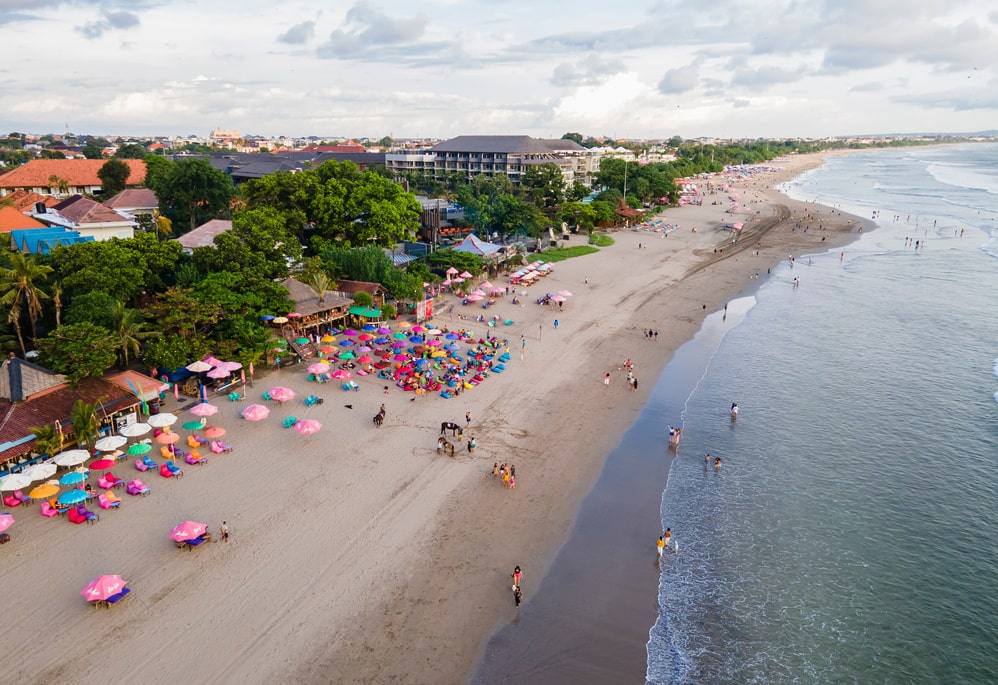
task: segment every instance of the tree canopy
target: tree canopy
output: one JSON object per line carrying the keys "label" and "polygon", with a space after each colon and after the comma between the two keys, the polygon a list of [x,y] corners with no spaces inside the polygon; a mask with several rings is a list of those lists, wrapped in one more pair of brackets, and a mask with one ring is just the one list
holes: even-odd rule
{"label": "tree canopy", "polygon": [[126,188],[127,184],[127,180],[131,173],[130,167],[124,162],[119,159],[112,158],[103,164],[97,173],[102,185],[102,192],[105,197],[110,197],[120,192]]}
{"label": "tree canopy", "polygon": [[201,223],[215,217],[224,210],[228,209],[234,190],[230,177],[203,159],[186,159],[172,164],[163,176],[155,181],[154,189],[159,199],[161,211],[177,226],[179,221],[186,221],[191,231]]}
{"label": "tree canopy", "polygon": [[42,355],[42,362],[54,371],[66,375],[68,381],[74,385],[86,376],[101,377],[105,370],[115,362],[116,356],[113,334],[107,328],[86,322],[60,326],[46,336],[38,340],[38,348]]}

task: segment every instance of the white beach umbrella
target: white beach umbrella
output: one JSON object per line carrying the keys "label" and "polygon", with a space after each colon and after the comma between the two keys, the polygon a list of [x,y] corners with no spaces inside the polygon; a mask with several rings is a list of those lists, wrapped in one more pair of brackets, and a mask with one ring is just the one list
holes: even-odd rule
{"label": "white beach umbrella", "polygon": [[132,423],[119,430],[119,434],[128,437],[137,437],[146,434],[152,429],[147,423]]}
{"label": "white beach umbrella", "polygon": [[201,360],[199,360],[190,364],[185,368],[190,371],[194,373],[198,373],[205,372],[213,368],[211,364]]}
{"label": "white beach umbrella", "polygon": [[126,443],[127,443],[127,438],[122,436],[108,436],[98,440],[95,444],[96,449],[103,452],[110,452],[114,451]]}
{"label": "white beach umbrella", "polygon": [[39,463],[31,466],[22,471],[22,475],[23,475],[29,478],[33,481],[43,480],[52,476],[57,472],[57,466],[53,463]]}
{"label": "white beach umbrella", "polygon": [[0,491],[12,491],[27,488],[32,483],[32,479],[27,477],[22,474],[10,474],[0,479]]}
{"label": "white beach umbrella", "polygon": [[60,466],[75,466],[81,464],[91,457],[89,451],[82,449],[74,449],[63,452],[54,459],[55,463]]}
{"label": "white beach umbrella", "polygon": [[177,416],[171,413],[160,413],[149,417],[145,422],[150,426],[160,428],[172,425],[177,421]]}

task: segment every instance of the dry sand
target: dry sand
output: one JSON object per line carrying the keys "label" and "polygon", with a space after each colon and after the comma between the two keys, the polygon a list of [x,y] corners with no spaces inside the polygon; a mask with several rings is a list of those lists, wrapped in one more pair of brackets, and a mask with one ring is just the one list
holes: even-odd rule
{"label": "dry sand", "polygon": [[[359,378],[360,392],[306,383],[304,366],[258,379],[245,402],[214,401],[222,409],[211,422],[226,428],[235,453],[212,456],[205,467],[187,466],[185,478],[173,480],[137,473],[128,461],[114,471],[126,481],[140,474],[154,490],[149,497],[130,497],[91,526],[44,519],[36,506],[14,509],[13,542],[0,549],[6,600],[0,644],[4,644],[3,681],[27,684],[68,682],[217,683],[458,683],[467,680],[491,632],[514,617],[508,578],[514,564],[523,566],[525,593],[537,585],[566,537],[579,504],[594,482],[606,456],[637,413],[672,351],[693,336],[706,311],[716,311],[779,260],[850,241],[857,225],[822,208],[826,231],[791,232],[786,217],[803,215],[803,208],[768,187],[820,162],[819,156],[779,162],[785,171],[737,185],[755,211],[737,246],[729,241],[726,194],[706,197],[704,206],[670,210],[664,217],[682,226],[668,237],[627,230],[613,234],[617,244],[596,254],[557,263],[553,274],[529,288],[522,307],[503,303],[488,311],[516,321],[496,331],[510,339],[513,357],[506,372],[451,400],[432,395],[416,398],[392,386],[387,397],[376,378]],[[324,397],[325,403],[307,409],[296,397],[258,424],[239,420],[238,411],[276,384]],[[129,581],[133,595],[111,610],[90,609],[78,592],[92,577],[117,572]],[[214,532],[227,519],[232,540],[179,551],[166,536],[175,524],[187,519],[207,522]],[[462,421],[468,410],[479,448],[470,456],[462,442],[454,459],[434,451],[441,421]],[[517,490],[507,491],[490,476],[494,461],[517,465]],[[279,423],[291,415],[323,421],[323,431],[308,438]],[[574,292],[562,311],[533,303],[535,296],[564,289]],[[629,392],[620,365],[633,358],[640,391]],[[485,325],[451,321],[445,306],[435,325],[465,325],[484,335]],[[373,428],[372,419],[382,401],[388,406],[385,426]],[[187,406],[170,400],[166,407],[190,421]],[[646,344],[643,328],[659,330],[658,344]],[[456,304],[455,312],[473,315],[482,310]],[[521,362],[520,335],[527,341]],[[612,387],[601,384],[609,370]]]}

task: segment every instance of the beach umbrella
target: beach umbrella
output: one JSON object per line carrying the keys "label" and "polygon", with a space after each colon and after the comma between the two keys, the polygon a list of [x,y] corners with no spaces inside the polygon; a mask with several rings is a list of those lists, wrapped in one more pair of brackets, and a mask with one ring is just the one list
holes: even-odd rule
{"label": "beach umbrella", "polygon": [[485,289],[489,289],[493,287],[493,284],[492,284],[487,280],[480,284],[479,288],[484,290]]}
{"label": "beach umbrella", "polygon": [[376,332],[380,335],[387,335],[391,333],[391,329],[385,326],[381,326],[376,329]]}
{"label": "beach umbrella", "polygon": [[147,424],[155,428],[161,428],[173,425],[177,420],[177,416],[171,413],[161,413],[150,416],[146,421]]}
{"label": "beach umbrella", "polygon": [[465,280],[464,278],[456,277],[455,277],[450,281],[455,284],[463,283]]}
{"label": "beach umbrella", "polygon": [[434,329],[430,329],[427,331],[429,334],[436,335],[442,335],[443,331],[439,329],[433,328]]}
{"label": "beach umbrella", "polygon": [[397,324],[400,329],[408,329],[412,327],[411,323],[404,321],[402,321]]}
{"label": "beach umbrella", "polygon": [[472,278],[473,276],[472,274],[467,271],[464,271],[459,274],[459,277],[465,279]]}
{"label": "beach umbrella", "polygon": [[288,318],[283,316],[278,316],[278,317],[273,318],[272,323],[277,324],[283,324],[288,322]]}
{"label": "beach umbrella", "polygon": [[299,318],[303,315],[302,314],[296,311],[289,313],[285,315],[289,318]]}
{"label": "beach umbrella", "polygon": [[72,489],[60,495],[57,501],[58,504],[63,505],[71,505],[83,502],[88,498],[88,493],[84,490],[76,489]]}
{"label": "beach umbrella", "polygon": [[355,345],[355,341],[351,340],[345,340],[341,342],[340,341],[339,345],[345,347],[351,347]]}
{"label": "beach umbrella", "polygon": [[32,499],[41,500],[47,499],[58,493],[60,489],[58,485],[46,483],[38,486],[31,490],[28,494]]}
{"label": "beach umbrella", "polygon": [[212,416],[218,412],[218,407],[207,402],[203,402],[193,406],[189,411],[196,416],[203,417]]}
{"label": "beach umbrella", "polygon": [[459,340],[460,338],[459,334],[453,333],[449,333],[444,337],[448,340]]}
{"label": "beach umbrella", "polygon": [[133,445],[128,448],[127,453],[132,456],[140,456],[148,453],[152,450],[151,444],[145,442],[141,442]]}
{"label": "beach umbrella", "polygon": [[392,349],[403,349],[408,347],[408,342],[403,341],[399,340],[391,344]]}
{"label": "beach umbrella", "polygon": [[564,297],[571,297],[572,293],[566,290],[565,290],[558,291],[557,295]]}
{"label": "beach umbrella", "polygon": [[57,470],[57,466],[53,463],[39,463],[30,466],[21,472],[21,475],[28,478],[32,481],[37,481],[49,478],[55,474]]}
{"label": "beach umbrella", "polygon": [[342,369],[338,369],[333,371],[331,375],[332,378],[338,380],[344,380],[348,379],[352,377],[352,373],[348,371]]}
{"label": "beach umbrella", "polygon": [[450,275],[459,273],[458,269],[454,268],[455,267],[451,267],[446,270],[446,275]]}
{"label": "beach umbrella", "polygon": [[77,471],[73,471],[64,475],[59,481],[61,485],[74,485],[86,480],[86,475]]}
{"label": "beach umbrella", "polygon": [[396,340],[402,340],[407,339],[408,335],[406,333],[399,331],[392,335],[392,338]]}
{"label": "beach umbrella", "polygon": [[295,392],[289,388],[280,386],[272,388],[268,391],[270,398],[279,402],[289,401],[295,397]]}
{"label": "beach umbrella", "polygon": [[414,326],[413,326],[411,330],[415,333],[422,333],[426,331],[427,329],[423,326],[418,324]]}
{"label": "beach umbrella", "polygon": [[129,424],[118,431],[120,435],[128,437],[137,437],[145,434],[152,430],[152,427],[145,423],[140,422]]}
{"label": "beach umbrella", "polygon": [[409,359],[408,355],[400,354],[396,354],[393,359],[397,362],[404,362],[409,360]]}
{"label": "beach umbrella", "polygon": [[211,370],[214,366],[203,360],[198,360],[186,366],[187,370],[193,373],[200,373],[205,372]]}
{"label": "beach umbrella", "polygon": [[470,294],[472,295],[468,295],[466,299],[469,301],[476,302],[481,300],[484,299],[484,295]]}
{"label": "beach umbrella", "polygon": [[332,354],[336,352],[336,349],[328,345],[327,345],[322,348],[321,348],[320,352],[324,353],[325,354]]}
{"label": "beach umbrella", "polygon": [[327,373],[331,368],[329,364],[324,362],[320,362],[311,364],[307,367],[307,371],[312,374],[319,374],[319,375]]}
{"label": "beach umbrella", "polygon": [[84,449],[74,449],[63,452],[55,459],[55,463],[60,466],[75,466],[81,464],[91,457],[90,453]]}
{"label": "beach umbrella", "polygon": [[452,351],[455,351],[460,350],[460,345],[459,345],[455,343],[452,343],[445,346],[445,349]]}
{"label": "beach umbrella", "polygon": [[350,337],[357,336],[358,334],[357,330],[351,329],[347,329],[343,331],[343,335],[350,336]]}
{"label": "beach umbrella", "polygon": [[355,355],[351,352],[348,350],[343,352],[339,355],[339,359],[348,360],[354,359]]}
{"label": "beach umbrella", "polygon": [[448,278],[442,282],[442,285],[448,286],[452,284],[453,281],[452,280]]}
{"label": "beach umbrella", "polygon": [[88,466],[92,470],[103,471],[112,468],[117,464],[116,459],[110,458],[103,458],[93,462]]}
{"label": "beach umbrella", "polygon": [[265,314],[260,316],[259,319],[263,321],[271,321],[275,318],[274,315]]}
{"label": "beach umbrella", "polygon": [[425,342],[424,338],[420,336],[413,336],[409,338],[409,342],[413,344],[421,344]]}
{"label": "beach umbrella", "polygon": [[362,330],[369,332],[377,330],[377,326],[375,324],[371,323],[366,323],[362,328]]}
{"label": "beach umbrella", "polygon": [[373,357],[367,354],[365,354],[356,360],[359,364],[368,364],[373,361]]}
{"label": "beach umbrella", "polygon": [[102,575],[90,582],[80,593],[89,602],[95,602],[104,601],[113,596],[120,593],[124,589],[127,584],[120,575]]}
{"label": "beach umbrella", "polygon": [[103,452],[110,452],[115,450],[127,443],[127,438],[120,436],[108,436],[98,440],[95,444],[96,449]]}
{"label": "beach umbrella", "polygon": [[358,340],[366,342],[374,339],[374,336],[368,333],[364,333],[359,336],[358,335]]}
{"label": "beach umbrella", "polygon": [[483,297],[487,294],[480,288],[478,288],[471,293],[471,295],[474,295]]}
{"label": "beach umbrella", "polygon": [[336,341],[335,340],[335,336],[331,335],[327,333],[320,338],[320,342],[327,343]]}
{"label": "beach umbrella", "polygon": [[367,345],[364,345],[357,348],[356,351],[361,353],[365,353],[373,351],[371,347]]}
{"label": "beach umbrella", "polygon": [[322,424],[318,421],[313,419],[307,419],[296,422],[294,425],[295,430],[300,434],[307,435],[318,432],[321,428]]}
{"label": "beach umbrella", "polygon": [[182,429],[189,431],[196,431],[200,430],[204,427],[205,423],[204,419],[197,421],[189,421],[182,424]]}
{"label": "beach umbrella", "polygon": [[204,431],[205,437],[211,439],[216,439],[222,437],[226,434],[226,430],[224,428],[217,426],[208,426]]}
{"label": "beach umbrella", "polygon": [[265,406],[257,404],[253,404],[246,407],[241,413],[242,418],[251,421],[259,421],[265,419],[271,411]]}
{"label": "beach umbrella", "polygon": [[31,485],[32,481],[33,480],[21,474],[10,474],[0,479],[0,491],[11,491],[23,489]]}
{"label": "beach umbrella", "polygon": [[195,539],[207,532],[207,524],[193,521],[186,521],[174,527],[169,534],[170,538],[178,542],[182,542]]}
{"label": "beach umbrella", "polygon": [[5,513],[0,513],[0,532],[3,532],[10,528],[10,527],[15,521],[12,515],[7,512],[3,512]]}
{"label": "beach umbrella", "polygon": [[505,294],[505,289],[501,288],[493,288],[491,292],[492,295],[501,295]]}
{"label": "beach umbrella", "polygon": [[551,298],[552,301],[561,303],[566,301],[566,298],[562,296],[558,295],[555,296]]}
{"label": "beach umbrella", "polygon": [[219,379],[228,377],[231,373],[230,371],[220,366],[214,368],[206,374],[208,378],[215,379]]}
{"label": "beach umbrella", "polygon": [[303,337],[299,337],[294,340],[295,344],[300,345],[305,345],[309,343],[311,341],[307,338]]}
{"label": "beach umbrella", "polygon": [[171,432],[167,433],[165,432],[155,437],[157,443],[165,445],[170,445],[175,443],[180,440],[180,434]]}

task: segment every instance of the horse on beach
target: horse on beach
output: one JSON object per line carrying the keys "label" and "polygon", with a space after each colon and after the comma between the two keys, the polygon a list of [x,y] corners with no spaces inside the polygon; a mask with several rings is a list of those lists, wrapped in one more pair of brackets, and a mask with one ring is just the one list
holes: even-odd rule
{"label": "horse on beach", "polygon": [[446,440],[444,437],[439,437],[437,445],[437,452],[446,451],[449,453],[449,456],[453,457],[455,452],[454,445]]}
{"label": "horse on beach", "polygon": [[452,433],[452,437],[456,437],[460,441],[463,437],[463,428],[459,424],[451,422],[441,422],[440,434],[444,435],[449,429]]}
{"label": "horse on beach", "polygon": [[384,422],[385,416],[385,411],[378,411],[380,412],[373,417],[373,423],[375,427],[380,428]]}

